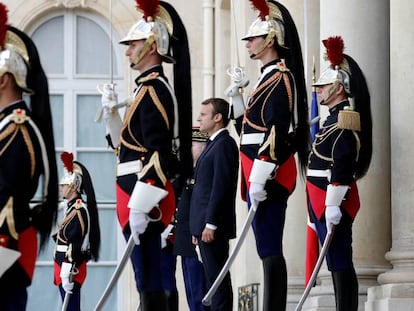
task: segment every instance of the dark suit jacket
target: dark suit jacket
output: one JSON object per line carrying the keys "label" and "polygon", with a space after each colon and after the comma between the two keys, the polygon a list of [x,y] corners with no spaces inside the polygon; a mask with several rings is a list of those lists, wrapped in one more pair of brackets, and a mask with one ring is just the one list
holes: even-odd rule
{"label": "dark suit jacket", "polygon": [[195,170],[195,184],[194,184],[190,210],[190,231],[192,235],[200,237],[203,230],[207,223],[218,226],[214,236],[230,239],[235,237],[236,233],[235,206],[235,198],[236,194],[239,162],[239,156],[237,144],[226,129],[217,135],[214,140],[209,142],[206,148],[198,160]]}

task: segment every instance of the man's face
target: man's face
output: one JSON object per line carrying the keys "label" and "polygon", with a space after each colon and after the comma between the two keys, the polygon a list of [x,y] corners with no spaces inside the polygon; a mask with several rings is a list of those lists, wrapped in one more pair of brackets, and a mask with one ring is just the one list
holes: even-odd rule
{"label": "man's face", "polygon": [[145,56],[135,64],[138,55],[144,46],[145,42],[145,40],[138,40],[136,41],[130,41],[127,49],[125,53],[125,54],[128,58],[132,68],[136,70],[140,70],[143,66],[145,61]]}
{"label": "man's face", "polygon": [[246,46],[248,52],[250,57],[253,59],[259,59],[261,52],[257,55],[254,53],[260,49],[262,44],[263,44],[264,38],[261,36],[257,36],[259,37],[251,37],[247,39]]}
{"label": "man's face", "polygon": [[205,105],[201,105],[200,111],[199,115],[197,119],[200,125],[200,131],[206,133],[210,136],[212,134],[215,128],[216,124],[216,118],[217,114],[214,114],[214,109],[212,104],[207,104]]}
{"label": "man's face", "polygon": [[205,148],[206,146],[206,142],[196,141],[192,141],[192,154],[194,167],[196,163],[201,154]]}
{"label": "man's face", "polygon": [[337,95],[339,85],[337,84],[325,84],[327,85],[319,86],[316,89],[316,90],[318,102],[322,105],[328,106],[329,107],[333,105],[337,100],[338,96]]}

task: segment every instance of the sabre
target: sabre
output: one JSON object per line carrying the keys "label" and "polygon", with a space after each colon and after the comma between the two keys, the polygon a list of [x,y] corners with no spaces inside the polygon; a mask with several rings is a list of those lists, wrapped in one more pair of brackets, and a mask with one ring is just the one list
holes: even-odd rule
{"label": "sabre", "polygon": [[300,311],[306,299],[309,294],[312,287],[316,280],[316,278],[322,264],[324,258],[328,250],[330,243],[332,239],[335,226],[333,224],[332,227],[331,232],[329,232],[325,238],[325,240],[319,256],[316,264],[309,281],[301,298],[296,308],[295,307],[295,311]]}
{"label": "sabre", "polygon": [[101,310],[110,294],[117,282],[134,248],[135,244],[132,234],[131,234],[123,254],[108,284],[96,306],[94,310],[94,311],[98,311]]}
{"label": "sabre", "polygon": [[[63,302],[61,311],[66,311],[68,307],[70,299],[71,293],[72,292],[65,292],[64,302],[63,300]],[[72,282],[73,280],[73,274],[77,274],[78,272],[79,271],[75,268],[72,268],[76,270],[71,270],[74,271],[70,273],[69,278],[69,282]]]}
{"label": "sabre", "polygon": [[66,291],[61,311],[66,311],[68,307],[69,303],[70,297],[71,294],[67,292]]}
{"label": "sabre", "polygon": [[247,217],[242,228],[242,231],[237,239],[233,249],[230,255],[219,274],[207,293],[203,298],[202,303],[206,306],[210,306],[212,298],[229,270],[234,260],[238,253],[253,220],[257,209],[257,201],[253,200]]}

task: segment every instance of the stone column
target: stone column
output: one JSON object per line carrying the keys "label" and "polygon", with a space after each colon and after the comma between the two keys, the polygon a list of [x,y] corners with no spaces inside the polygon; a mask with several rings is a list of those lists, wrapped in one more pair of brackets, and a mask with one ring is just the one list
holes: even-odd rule
{"label": "stone column", "polygon": [[[287,264],[288,274],[288,287],[287,310],[293,310],[303,292],[305,279],[304,273],[305,267],[306,232],[307,214],[306,207],[305,180],[302,176],[298,175],[296,189],[289,199],[284,232],[284,251]],[[296,0],[292,1],[284,1],[283,3],[289,11],[295,23],[299,35],[302,51],[307,87],[309,104],[310,106],[311,92],[313,57],[319,62],[319,5],[319,1],[311,1]]]}
{"label": "stone column", "polygon": [[[330,36],[339,35],[344,39],[345,47],[345,52],[354,58],[360,66],[366,77],[371,96],[371,107],[373,123],[373,153],[371,165],[366,176],[358,182],[361,202],[361,209],[355,220],[353,232],[353,253],[354,262],[359,281],[359,288],[360,298],[359,309],[363,310],[366,299],[367,288],[376,284],[377,276],[389,267],[388,263],[384,260],[384,255],[390,245],[390,174],[389,107],[389,25],[388,21],[389,11],[389,1],[383,0],[373,0],[363,1],[353,0],[345,2],[338,0],[320,0],[320,39],[324,39]],[[303,310],[335,310],[335,305],[332,283],[330,273],[323,267],[319,277],[320,285],[313,289]],[[328,65],[321,56],[320,70],[325,69]]]}
{"label": "stone column", "polygon": [[410,31],[414,24],[410,14],[414,8],[414,2],[398,0],[391,2],[390,15],[390,50],[392,57],[390,61],[391,70],[390,81],[391,90],[390,95],[392,170],[391,174],[392,212],[392,245],[390,250],[385,254],[385,258],[392,264],[393,268],[385,273],[381,274],[377,280],[382,285],[369,289],[366,310],[414,310],[414,232],[413,228],[414,218],[413,202],[414,198],[414,171],[411,167],[414,150],[413,143],[414,137],[412,117],[414,112],[412,101],[414,90],[411,84],[414,77],[413,68],[409,61],[412,57],[412,49],[414,45],[414,39]]}

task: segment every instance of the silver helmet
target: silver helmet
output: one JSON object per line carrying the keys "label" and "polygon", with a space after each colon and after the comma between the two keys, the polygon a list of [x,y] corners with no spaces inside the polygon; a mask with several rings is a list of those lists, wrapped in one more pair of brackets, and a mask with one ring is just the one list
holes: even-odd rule
{"label": "silver helmet", "polygon": [[[156,42],[157,50],[165,62],[172,63],[176,62],[170,54],[170,37],[173,31],[173,23],[170,15],[165,8],[158,4],[157,5],[156,14],[149,17],[145,11],[143,11],[143,17],[131,27],[126,36],[120,40],[120,44],[128,45],[132,41],[145,40],[144,46],[135,59],[135,64],[139,63],[148,51],[152,43]],[[138,5],[139,8],[139,1],[137,1]]]}
{"label": "silver helmet", "polygon": [[59,185],[66,185],[77,190],[80,194],[82,185],[83,175],[82,168],[74,161],[73,160],[73,154],[68,152],[64,152],[61,154],[61,158],[64,169],[64,173],[59,183]]}
{"label": "silver helmet", "polygon": [[29,95],[33,94],[33,91],[27,87],[26,79],[28,71],[29,59],[28,52],[24,43],[16,34],[8,30],[6,33],[6,37],[3,46],[2,50],[0,52],[0,76],[6,73],[12,74],[18,86],[25,91]]}
{"label": "silver helmet", "polygon": [[348,95],[351,95],[350,75],[350,70],[348,62],[343,53],[344,47],[343,41],[341,37],[331,37],[326,40],[323,40],[323,43],[326,49],[326,53],[325,58],[330,62],[330,66],[322,72],[318,80],[314,83],[312,85],[316,87],[321,86],[332,84],[343,84],[345,91]]}
{"label": "silver helmet", "polygon": [[[247,34],[240,39],[245,40],[255,37],[264,36],[265,40],[259,48],[255,53],[256,55],[264,50],[264,48],[274,37],[281,48],[285,48],[285,34],[284,21],[283,16],[279,8],[275,3],[263,0],[261,1],[252,1],[255,6],[256,4],[258,8],[262,8],[262,10],[259,9],[259,16],[253,21],[249,27]],[[265,2],[258,6],[256,2]],[[263,11],[267,6],[268,10]]]}

